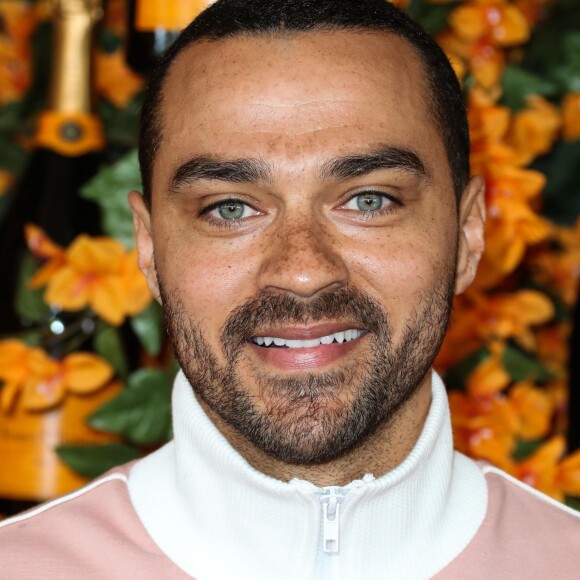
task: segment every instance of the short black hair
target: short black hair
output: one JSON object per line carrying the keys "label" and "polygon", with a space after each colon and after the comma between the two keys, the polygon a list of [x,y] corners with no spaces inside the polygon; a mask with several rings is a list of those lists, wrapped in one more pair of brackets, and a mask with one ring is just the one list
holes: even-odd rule
{"label": "short black hair", "polygon": [[141,116],[139,147],[139,157],[145,202],[151,206],[153,164],[162,139],[161,107],[163,103],[163,85],[172,64],[180,53],[191,44],[202,39],[219,40],[244,35],[251,36],[305,32],[353,30],[362,32],[381,31],[394,34],[409,42],[421,58],[425,72],[430,109],[445,146],[452,176],[455,194],[458,200],[470,177],[469,154],[469,135],[465,103],[459,82],[445,54],[435,41],[414,21],[403,12],[385,0],[217,0],[186,27],[161,59],[152,74],[145,95]]}

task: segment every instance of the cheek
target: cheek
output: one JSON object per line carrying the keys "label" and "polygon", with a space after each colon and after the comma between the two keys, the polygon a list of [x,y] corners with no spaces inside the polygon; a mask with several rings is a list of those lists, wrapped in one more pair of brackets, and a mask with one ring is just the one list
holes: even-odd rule
{"label": "cheek", "polygon": [[455,260],[454,238],[445,232],[409,231],[404,233],[376,235],[374,240],[353,246],[350,253],[351,278],[354,285],[379,300],[388,313],[396,333],[413,314],[422,308],[425,300],[435,289],[445,284]]}
{"label": "cheek", "polygon": [[210,326],[214,326],[219,329],[230,312],[256,293],[252,283],[252,273],[256,266],[252,263],[257,259],[256,249],[250,244],[241,244],[239,240],[213,242],[206,239],[202,241],[191,235],[178,242],[172,237],[167,239],[156,252],[156,258],[159,275],[166,292],[177,291],[187,310],[188,315],[194,322],[204,324],[211,335],[214,331]]}

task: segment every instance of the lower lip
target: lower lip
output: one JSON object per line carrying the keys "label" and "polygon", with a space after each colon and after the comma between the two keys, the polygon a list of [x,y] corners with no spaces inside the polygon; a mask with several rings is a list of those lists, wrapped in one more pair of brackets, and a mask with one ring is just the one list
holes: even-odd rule
{"label": "lower lip", "polygon": [[339,344],[335,343],[308,348],[299,348],[297,349],[272,347],[268,348],[262,347],[250,342],[250,347],[260,360],[279,369],[289,371],[293,370],[298,371],[319,370],[332,364],[338,361],[351,352],[361,342],[361,338]]}

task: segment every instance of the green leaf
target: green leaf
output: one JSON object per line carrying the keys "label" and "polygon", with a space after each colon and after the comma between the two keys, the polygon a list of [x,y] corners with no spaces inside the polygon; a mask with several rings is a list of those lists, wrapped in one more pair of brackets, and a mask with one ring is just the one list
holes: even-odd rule
{"label": "green leaf", "polygon": [[93,343],[96,353],[108,361],[120,377],[124,379],[128,376],[128,364],[122,339],[118,330],[104,323],[100,323],[95,335]]}
{"label": "green leaf", "polygon": [[530,441],[517,440],[516,448],[512,454],[513,459],[519,462],[524,460],[531,455],[541,447],[545,440],[543,439],[539,439]]}
{"label": "green leaf", "polygon": [[518,111],[526,106],[526,97],[530,95],[540,95],[548,97],[558,94],[558,88],[556,84],[546,79],[514,65],[509,65],[505,67],[502,79],[503,95],[502,102],[513,110]]}
{"label": "green leaf", "polygon": [[445,4],[433,4],[420,0],[412,0],[407,9],[407,13],[425,29],[430,35],[434,36],[444,29],[448,27],[449,14],[456,7],[456,3],[452,2]]}
{"label": "green leaf", "polygon": [[165,440],[171,423],[170,412],[170,401],[171,383],[168,376],[160,370],[143,369],[132,374],[126,386],[115,399],[105,404],[89,417],[88,422],[94,428],[123,435],[135,444],[153,444]]}
{"label": "green leaf", "polygon": [[87,183],[81,190],[81,196],[98,204],[101,208],[103,229],[106,234],[120,240],[126,247],[130,248],[134,245],[132,221],[132,217],[127,198],[128,193],[132,190],[141,190],[141,183],[137,155],[137,151],[132,151],[119,161],[109,166],[103,167],[94,178]]}
{"label": "green leaf", "polygon": [[109,146],[114,145],[132,149],[137,147],[139,130],[139,121],[142,102],[142,94],[140,93],[128,103],[126,107],[119,109],[115,105],[104,99],[99,103],[99,114],[104,126],[107,141]]}
{"label": "green leaf", "polygon": [[468,356],[458,363],[445,373],[445,383],[449,389],[463,390],[467,379],[478,365],[490,355],[490,351],[485,347]]}
{"label": "green leaf", "polygon": [[565,500],[565,504],[569,507],[578,511],[580,511],[580,497],[575,497],[567,496]]}
{"label": "green leaf", "polygon": [[129,445],[118,443],[112,443],[103,445],[65,445],[57,447],[56,451],[60,459],[73,470],[81,475],[92,479],[99,476],[110,469],[138,458],[141,454],[139,450]]}
{"label": "green leaf", "polygon": [[543,194],[543,214],[550,219],[561,225],[573,225],[580,214],[580,181],[578,177],[578,167],[580,167],[580,141],[570,142],[560,141],[549,154],[539,159],[533,164],[532,168],[545,174],[548,179]]}
{"label": "green leaf", "polygon": [[550,75],[559,83],[562,92],[580,91],[580,33],[574,32],[568,34],[563,37],[563,48],[565,55],[564,60],[556,65]]}
{"label": "green leaf", "polygon": [[0,136],[0,168],[16,173],[20,172],[26,163],[27,155],[22,148],[17,145],[12,139],[5,138],[4,136]]}
{"label": "green leaf", "polygon": [[504,367],[513,380],[517,382],[528,380],[533,380],[541,383],[554,378],[554,376],[549,369],[536,360],[532,356],[513,346],[508,344],[505,349],[502,361]]}
{"label": "green leaf", "polygon": [[163,341],[163,320],[161,308],[157,302],[152,300],[149,306],[140,313],[130,318],[130,324],[133,330],[148,353],[155,356],[159,354]]}
{"label": "green leaf", "polygon": [[33,257],[27,253],[22,261],[15,300],[15,308],[19,316],[25,321],[38,323],[48,321],[51,315],[49,306],[44,302],[43,295],[44,291],[40,289],[35,290],[28,287],[28,282],[34,274],[37,269],[37,265]]}
{"label": "green leaf", "polygon": [[99,47],[104,51],[109,54],[113,53],[121,48],[122,44],[122,38],[116,33],[112,30],[107,28],[103,28],[99,36]]}

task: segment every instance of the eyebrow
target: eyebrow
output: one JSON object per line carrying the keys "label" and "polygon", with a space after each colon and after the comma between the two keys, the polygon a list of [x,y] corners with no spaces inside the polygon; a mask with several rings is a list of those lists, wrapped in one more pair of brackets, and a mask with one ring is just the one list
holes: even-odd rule
{"label": "eyebrow", "polygon": [[[183,187],[190,186],[201,180],[235,183],[273,183],[273,172],[271,166],[264,160],[252,158],[229,160],[206,156],[199,156],[191,159],[179,166],[171,178],[170,191],[176,193]],[[367,153],[345,155],[325,162],[319,172],[319,178],[324,181],[343,180],[358,177],[378,171],[395,169],[411,173],[422,179],[429,180],[430,176],[424,164],[416,153],[410,150],[396,147],[386,146]]]}
{"label": "eyebrow", "polygon": [[191,185],[200,180],[219,181],[234,183],[249,183],[272,182],[272,172],[270,167],[265,161],[253,158],[233,160],[222,160],[218,158],[206,157],[197,157],[189,160],[180,166],[175,172],[171,180],[170,191],[175,192],[184,186]]}
{"label": "eyebrow", "polygon": [[349,155],[332,160],[323,165],[320,173],[322,180],[350,179],[382,170],[398,170],[405,171],[425,180],[430,180],[430,175],[421,159],[417,154],[410,150],[397,147],[386,146],[367,153]]}

